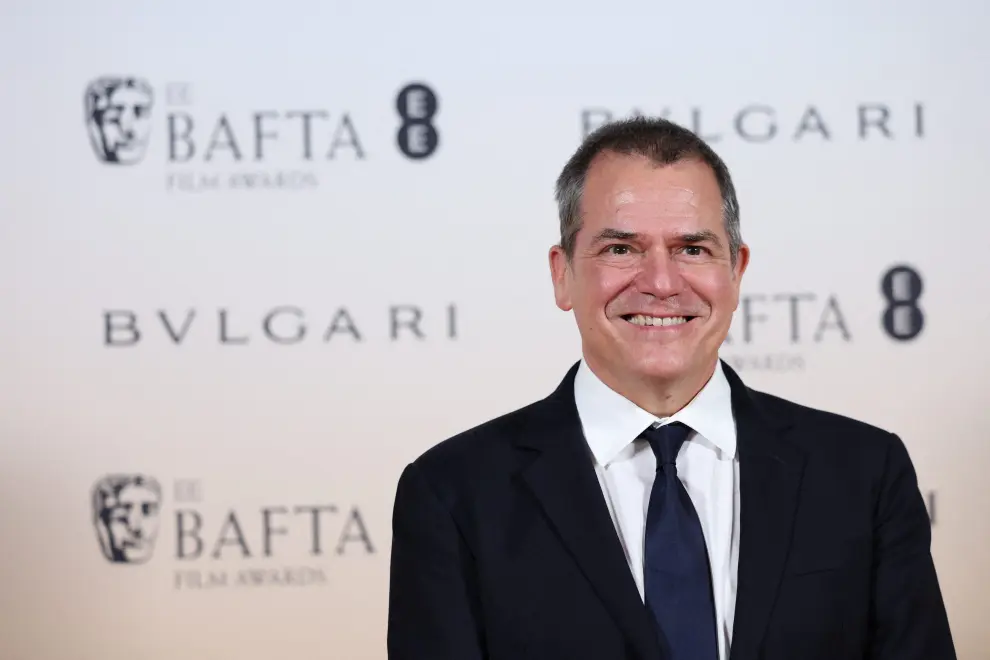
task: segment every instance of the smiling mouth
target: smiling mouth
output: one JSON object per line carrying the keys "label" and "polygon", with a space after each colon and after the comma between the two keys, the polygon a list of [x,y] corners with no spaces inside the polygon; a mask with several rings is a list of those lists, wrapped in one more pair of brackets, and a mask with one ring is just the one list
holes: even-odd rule
{"label": "smiling mouth", "polygon": [[641,326],[666,327],[677,326],[685,324],[697,317],[691,316],[658,317],[639,314],[632,314],[628,315],[623,315],[621,318],[634,325]]}

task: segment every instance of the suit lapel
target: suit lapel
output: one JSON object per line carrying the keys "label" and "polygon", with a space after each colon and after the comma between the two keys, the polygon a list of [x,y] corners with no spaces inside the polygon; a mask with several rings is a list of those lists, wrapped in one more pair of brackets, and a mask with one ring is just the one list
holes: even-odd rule
{"label": "suit lapel", "polygon": [[537,406],[532,422],[519,437],[518,444],[525,448],[538,450],[539,454],[522,473],[523,480],[541,506],[550,524],[618,625],[642,658],[652,660],[662,657],[656,632],[634,582],[594,470],[592,457],[587,449],[573,397],[574,366],[555,392]]}
{"label": "suit lapel", "polygon": [[740,465],[740,541],[736,603],[730,660],[748,660],[757,658],[780,583],[789,550],[805,456],[803,451],[783,439],[789,420],[775,419],[762,410],[758,400],[729,367],[723,363],[723,368],[731,385]]}

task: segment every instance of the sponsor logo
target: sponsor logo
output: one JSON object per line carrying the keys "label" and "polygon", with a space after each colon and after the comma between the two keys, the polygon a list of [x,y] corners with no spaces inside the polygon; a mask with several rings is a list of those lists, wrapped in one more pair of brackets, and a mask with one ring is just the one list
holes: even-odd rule
{"label": "sponsor logo", "polygon": [[[266,587],[301,587],[327,585],[333,561],[372,555],[377,552],[360,507],[323,501],[271,504],[264,506],[206,506],[202,481],[182,479],[173,482],[173,508],[165,512],[162,491],[157,478],[143,474],[114,474],[98,479],[93,489],[93,519],[102,555],[112,564],[166,564],[171,566],[171,587],[176,590]],[[160,528],[171,543],[157,549]]]}
{"label": "sponsor logo", "polygon": [[162,495],[160,486],[154,478],[143,475],[109,475],[99,480],[92,490],[92,519],[101,551],[106,559],[112,563],[131,564],[141,564],[147,562],[153,555],[158,534]]}
{"label": "sponsor logo", "polygon": [[[850,344],[863,334],[870,334],[862,327],[854,328],[842,296],[835,292],[801,291],[749,292],[742,294],[729,332],[722,346],[721,357],[736,370],[787,372],[806,370],[817,346]],[[879,313],[882,336],[900,342],[916,339],[924,328],[924,315],[919,306],[922,290],[922,277],[914,267],[899,265],[888,269],[880,276],[880,291],[883,297],[883,306]]]}
{"label": "sponsor logo", "polygon": [[926,138],[925,107],[923,103],[892,103],[870,102],[840,107],[828,107],[811,103],[783,108],[767,104],[752,104],[735,107],[661,106],[621,109],[613,107],[594,107],[581,110],[579,123],[582,139],[604,124],[625,117],[649,115],[668,119],[689,129],[710,144],[738,141],[751,144],[787,143],[861,142],[887,140],[920,140]]}
{"label": "sponsor logo", "polygon": [[[332,106],[310,107],[275,102],[264,108],[251,108],[219,102],[190,83],[174,82],[163,85],[159,94],[147,79],[134,76],[102,76],[90,82],[85,91],[85,124],[96,159],[106,165],[156,167],[166,191],[174,193],[206,193],[218,191],[303,190],[318,188],[337,169],[374,159],[397,158],[407,162],[427,160],[437,152],[441,137],[436,121],[440,106],[437,92],[424,82],[409,83],[397,91],[382,93],[381,103],[394,105],[397,116],[389,125],[376,124],[371,112],[353,112],[339,101]],[[356,100],[365,108],[368,100]]]}
{"label": "sponsor logo", "polygon": [[250,314],[226,308],[206,310],[197,308],[144,310],[126,309],[107,309],[102,312],[103,346],[108,347],[136,347],[145,343],[181,346],[211,343],[236,346],[271,344],[286,346],[317,343],[328,344],[375,342],[449,342],[458,339],[458,306],[452,303],[435,307],[413,304],[390,305],[372,313],[358,312],[346,306],[314,312],[292,305],[276,306],[256,314]]}
{"label": "sponsor logo", "polygon": [[134,77],[101,77],[91,82],[87,87],[85,95],[85,121],[91,145],[97,158],[104,163],[112,165],[132,165],[141,162],[145,156],[151,130],[152,110],[155,95],[146,80]]}
{"label": "sponsor logo", "polygon": [[402,121],[397,133],[397,143],[401,152],[410,159],[421,160],[432,156],[439,146],[439,135],[433,122],[438,110],[438,98],[431,88],[420,83],[413,83],[402,89],[397,96],[396,101],[397,111]]}
{"label": "sponsor logo", "polygon": [[793,292],[741,293],[739,305],[734,315],[731,328],[722,346],[722,358],[737,371],[774,371],[779,372],[804,371],[809,359],[809,349],[819,344],[850,343],[853,337],[839,296],[833,293],[821,293],[813,291],[791,291]]}
{"label": "sponsor logo", "polygon": [[925,317],[919,305],[923,289],[923,281],[918,271],[908,265],[900,265],[887,270],[881,281],[881,291],[887,304],[882,315],[882,325],[888,336],[897,341],[909,341],[915,339],[922,332],[925,322]]}

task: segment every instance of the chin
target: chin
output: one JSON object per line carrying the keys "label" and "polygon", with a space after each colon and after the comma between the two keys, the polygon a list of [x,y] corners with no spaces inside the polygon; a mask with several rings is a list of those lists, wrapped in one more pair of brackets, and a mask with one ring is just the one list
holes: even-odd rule
{"label": "chin", "polygon": [[676,378],[690,371],[692,365],[688,361],[676,356],[650,356],[648,357],[643,357],[633,362],[633,370],[649,378],[660,378],[666,380],[672,378]]}
{"label": "chin", "polygon": [[635,356],[632,361],[633,370],[645,378],[664,380],[671,380],[680,378],[692,372],[692,370],[697,369],[699,365],[687,355],[679,352],[665,351],[661,354]]}

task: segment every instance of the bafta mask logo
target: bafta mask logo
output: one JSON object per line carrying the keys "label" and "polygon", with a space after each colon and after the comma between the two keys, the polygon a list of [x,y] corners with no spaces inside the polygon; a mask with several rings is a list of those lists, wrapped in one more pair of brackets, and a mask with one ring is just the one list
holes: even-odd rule
{"label": "bafta mask logo", "polygon": [[151,131],[151,114],[153,102],[153,90],[145,80],[133,77],[101,77],[88,84],[85,94],[85,118],[91,144],[98,158],[107,164],[135,164],[143,159]]}
{"label": "bafta mask logo", "polygon": [[155,479],[140,475],[109,475],[98,481],[93,490],[93,520],[102,552],[109,561],[115,563],[138,564],[147,562],[152,556],[159,526],[159,514],[161,507],[161,487]]}

